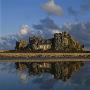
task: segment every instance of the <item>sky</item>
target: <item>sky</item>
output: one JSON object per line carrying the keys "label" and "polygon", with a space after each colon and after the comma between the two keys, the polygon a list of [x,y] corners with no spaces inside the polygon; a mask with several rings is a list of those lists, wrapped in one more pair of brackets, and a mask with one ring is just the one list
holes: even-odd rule
{"label": "sky", "polygon": [[[24,25],[29,25],[31,29],[33,29],[32,25],[39,23],[41,19],[43,19],[47,17],[48,17],[48,11],[43,8],[44,5],[49,1],[51,0],[0,0],[1,4],[0,2],[0,28],[1,26],[0,31],[0,36],[4,36],[10,34],[16,33],[19,32],[21,26]],[[62,15],[56,15],[52,13],[52,15],[50,12],[49,17],[53,19],[58,26],[62,26],[66,23],[69,23],[82,22],[86,21],[90,19],[90,0],[53,0],[55,1],[55,5],[56,5],[62,9]],[[56,9],[52,8],[53,9],[50,8],[51,11],[52,9],[57,10]],[[55,12],[56,14],[56,11]]]}

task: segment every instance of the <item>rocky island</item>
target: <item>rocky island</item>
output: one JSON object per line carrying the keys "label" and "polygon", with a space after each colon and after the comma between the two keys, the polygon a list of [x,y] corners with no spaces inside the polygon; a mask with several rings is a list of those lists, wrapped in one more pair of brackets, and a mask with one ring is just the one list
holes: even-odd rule
{"label": "rocky island", "polygon": [[71,58],[71,59],[75,58],[78,59],[76,58],[83,59],[81,58],[87,59],[85,58],[90,58],[90,53],[86,53],[84,47],[84,45],[81,45],[78,41],[74,40],[70,34],[66,32],[61,32],[63,33],[55,33],[53,37],[54,38],[46,39],[45,39],[41,37],[37,37],[35,36],[31,37],[30,36],[28,40],[24,40],[16,41],[16,43],[15,50],[3,51],[0,53],[0,59],[5,59],[7,58],[12,59],[27,60],[25,59],[30,60],[45,60],[46,58],[47,62],[49,60],[53,60],[54,58],[54,60],[58,59],[56,60],[67,58]]}
{"label": "rocky island", "polygon": [[61,32],[63,33],[55,33],[53,38],[47,39],[43,39],[42,37],[38,37],[34,36],[33,37],[29,37],[29,41],[24,40],[16,41],[16,45],[15,50],[18,51],[24,51],[22,52],[27,51],[32,51],[30,52],[35,51],[45,52],[44,51],[50,52],[48,51],[55,52],[83,52],[84,50],[84,45],[80,45],[80,43],[72,38],[71,35],[66,32]]}

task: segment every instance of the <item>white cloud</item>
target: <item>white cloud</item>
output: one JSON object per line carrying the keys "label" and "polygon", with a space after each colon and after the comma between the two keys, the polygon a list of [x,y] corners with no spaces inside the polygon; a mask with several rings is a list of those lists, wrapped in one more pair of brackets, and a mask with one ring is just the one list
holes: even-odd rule
{"label": "white cloud", "polygon": [[61,7],[54,2],[54,0],[50,0],[42,6],[43,10],[44,10],[50,14],[57,15],[57,16],[61,16],[63,14],[62,9]]}
{"label": "white cloud", "polygon": [[66,29],[68,29],[70,31],[71,30],[71,26],[72,24],[68,22],[64,23],[65,30]]}
{"label": "white cloud", "polygon": [[34,25],[33,24],[33,28],[37,31],[37,34],[43,36],[45,38],[51,38],[52,37],[54,33],[59,32],[61,30],[59,26],[49,17],[47,17],[45,18],[40,20],[40,24]]}
{"label": "white cloud", "polygon": [[63,33],[59,30],[52,30],[53,35],[55,33]]}
{"label": "white cloud", "polygon": [[21,35],[25,35],[29,33],[29,26],[27,25],[23,25],[21,28],[20,32],[18,33]]}

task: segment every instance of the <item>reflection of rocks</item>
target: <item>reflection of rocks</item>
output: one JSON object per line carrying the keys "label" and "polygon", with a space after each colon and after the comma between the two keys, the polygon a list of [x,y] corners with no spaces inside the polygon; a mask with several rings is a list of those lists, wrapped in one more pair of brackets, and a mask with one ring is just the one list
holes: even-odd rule
{"label": "reflection of rocks", "polygon": [[27,83],[28,79],[28,75],[29,77],[28,73],[28,69],[26,64],[24,63],[16,63],[16,67],[17,65],[16,69],[18,69],[18,73],[21,81],[23,83]]}
{"label": "reflection of rocks", "polygon": [[82,64],[83,66],[83,62],[59,62],[61,63],[57,63],[53,64],[52,70],[55,77],[55,78],[64,80],[64,81],[70,78],[73,72],[75,72],[79,70],[81,66]]}
{"label": "reflection of rocks", "polygon": [[80,69],[80,67],[85,63],[83,62],[61,62],[47,63],[49,62],[45,63],[40,62],[42,63],[29,63],[25,62],[27,63],[15,63],[16,65],[16,69],[21,70],[19,71],[24,71],[27,67],[28,72],[26,72],[30,75],[33,75],[40,74],[45,72],[53,74],[55,79],[60,79],[64,81],[65,81],[70,78],[72,74]]}

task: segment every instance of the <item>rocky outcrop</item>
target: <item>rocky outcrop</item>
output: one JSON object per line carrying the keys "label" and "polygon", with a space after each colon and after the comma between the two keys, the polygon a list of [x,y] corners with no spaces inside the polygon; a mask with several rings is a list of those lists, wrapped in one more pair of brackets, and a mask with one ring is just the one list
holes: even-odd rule
{"label": "rocky outcrop", "polygon": [[15,49],[18,50],[27,50],[36,51],[40,50],[43,51],[47,50],[47,51],[51,50],[51,51],[66,52],[80,52],[84,50],[84,45],[80,45],[80,43],[79,42],[74,40],[71,36],[71,35],[66,32],[61,32],[63,33],[55,33],[53,38],[49,39],[45,39],[37,37],[35,37],[35,36],[31,38],[30,36],[29,41],[30,42],[24,41],[26,40],[21,40],[18,42],[17,40]]}

